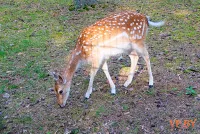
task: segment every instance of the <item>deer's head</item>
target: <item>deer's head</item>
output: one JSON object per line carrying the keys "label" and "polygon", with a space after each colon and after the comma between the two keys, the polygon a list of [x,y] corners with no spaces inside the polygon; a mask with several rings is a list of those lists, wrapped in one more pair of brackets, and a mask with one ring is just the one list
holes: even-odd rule
{"label": "deer's head", "polygon": [[51,72],[50,75],[52,75],[55,81],[55,83],[54,90],[57,98],[57,102],[60,106],[61,108],[65,106],[66,104],[66,102],[68,98],[70,90],[70,83],[66,81],[66,79],[57,73],[55,72]]}

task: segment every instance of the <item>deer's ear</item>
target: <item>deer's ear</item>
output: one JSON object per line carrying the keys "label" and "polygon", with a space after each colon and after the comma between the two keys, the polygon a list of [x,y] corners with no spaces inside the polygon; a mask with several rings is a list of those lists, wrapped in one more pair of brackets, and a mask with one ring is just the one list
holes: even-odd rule
{"label": "deer's ear", "polygon": [[62,79],[62,75],[61,77],[57,72],[52,72],[48,73],[52,76],[53,76],[54,80],[60,84],[63,84],[64,82],[63,77]]}
{"label": "deer's ear", "polygon": [[55,82],[58,82],[58,84],[64,84],[64,78],[63,80],[62,76],[58,75],[58,80]]}

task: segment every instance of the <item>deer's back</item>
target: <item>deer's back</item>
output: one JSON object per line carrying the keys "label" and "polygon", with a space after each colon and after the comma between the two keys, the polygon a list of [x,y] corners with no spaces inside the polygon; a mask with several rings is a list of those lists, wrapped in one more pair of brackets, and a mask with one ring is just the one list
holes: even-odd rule
{"label": "deer's back", "polygon": [[109,16],[96,22],[96,23],[84,29],[80,35],[78,39],[77,45],[82,49],[83,56],[86,58],[91,56],[95,53],[101,53],[110,55],[114,55],[124,53],[131,51],[131,43],[136,43],[144,40],[145,38],[146,31],[148,24],[146,17],[146,16],[143,15],[135,12],[123,12],[121,13],[117,13]]}

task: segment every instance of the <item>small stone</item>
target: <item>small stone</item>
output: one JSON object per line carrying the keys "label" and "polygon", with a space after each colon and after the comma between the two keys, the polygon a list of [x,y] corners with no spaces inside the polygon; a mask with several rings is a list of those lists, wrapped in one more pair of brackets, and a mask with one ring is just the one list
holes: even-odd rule
{"label": "small stone", "polygon": [[184,104],[187,106],[191,106],[191,104],[187,103]]}
{"label": "small stone", "polygon": [[126,113],[123,114],[126,115],[130,114],[130,112],[126,112]]}
{"label": "small stone", "polygon": [[26,105],[26,108],[29,108],[30,105]]}
{"label": "small stone", "polygon": [[45,99],[45,97],[42,97],[41,100],[44,101]]}
{"label": "small stone", "polygon": [[15,71],[6,71],[6,73],[13,73]]}
{"label": "small stone", "polygon": [[194,98],[199,101],[200,101],[200,94],[198,94],[197,97]]}
{"label": "small stone", "polygon": [[132,91],[134,90],[134,88],[130,88],[127,90]]}
{"label": "small stone", "polygon": [[4,116],[4,119],[7,119],[8,117],[9,116]]}
{"label": "small stone", "polygon": [[5,122],[7,123],[13,123],[13,121],[12,120],[8,120],[8,121]]}
{"label": "small stone", "polygon": [[197,59],[198,57],[200,60],[200,53],[198,53],[197,55]]}
{"label": "small stone", "polygon": [[60,126],[60,127],[64,127],[65,125],[63,122]]}
{"label": "small stone", "polygon": [[172,35],[169,33],[163,33],[161,34],[160,35],[161,39],[164,39]]}
{"label": "small stone", "polygon": [[118,113],[117,116],[118,117],[122,116],[122,114],[120,113]]}
{"label": "small stone", "polygon": [[162,126],[160,126],[161,131],[164,131],[164,127]]}
{"label": "small stone", "polygon": [[89,108],[88,104],[85,104],[84,107],[84,109],[88,109]]}
{"label": "small stone", "polygon": [[55,90],[52,88],[47,89],[51,92],[53,92]]}
{"label": "small stone", "polygon": [[131,119],[129,119],[128,122],[130,125],[134,123],[135,122]]}
{"label": "small stone", "polygon": [[6,94],[3,94],[3,98],[9,99],[8,98],[11,96],[7,93],[4,93]]}
{"label": "small stone", "polygon": [[23,128],[23,133],[26,133],[28,131],[24,129]]}

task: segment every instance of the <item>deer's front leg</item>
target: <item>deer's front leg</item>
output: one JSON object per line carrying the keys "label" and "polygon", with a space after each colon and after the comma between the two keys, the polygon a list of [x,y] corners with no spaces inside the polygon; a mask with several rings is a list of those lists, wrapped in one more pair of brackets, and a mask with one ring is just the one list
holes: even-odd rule
{"label": "deer's front leg", "polygon": [[[85,97],[87,100],[90,96],[93,90],[93,84],[94,78],[99,68],[102,67],[103,62],[102,58],[103,60],[102,56],[97,57],[99,56],[95,55],[93,55],[92,64],[91,68],[90,77],[89,86],[87,91],[85,95]],[[96,54],[98,53],[97,51]],[[93,51],[95,51],[94,49]]]}
{"label": "deer's front leg", "polygon": [[90,96],[92,92],[93,88],[93,84],[94,78],[98,70],[98,68],[96,68],[92,67],[91,71],[90,76],[89,86],[87,91],[85,95],[85,97],[87,100]]}
{"label": "deer's front leg", "polygon": [[134,51],[132,52],[131,53],[129,56],[131,60],[131,65],[130,72],[128,76],[128,78],[124,85],[125,87],[129,87],[128,86],[132,81],[135,71],[137,63],[139,58],[136,52]]}

